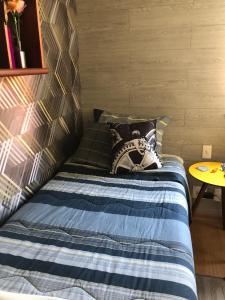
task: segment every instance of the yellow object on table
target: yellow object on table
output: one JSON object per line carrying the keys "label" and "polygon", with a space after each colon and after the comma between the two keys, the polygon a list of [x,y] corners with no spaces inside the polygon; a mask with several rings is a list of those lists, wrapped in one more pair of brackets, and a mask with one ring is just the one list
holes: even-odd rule
{"label": "yellow object on table", "polygon": [[[198,162],[198,163],[191,165],[189,169],[189,172],[192,176],[201,181],[209,184],[218,186],[225,187],[225,178],[224,176],[225,172],[221,170],[221,162]],[[196,168],[200,166],[208,167],[210,169],[207,171],[201,171]]]}

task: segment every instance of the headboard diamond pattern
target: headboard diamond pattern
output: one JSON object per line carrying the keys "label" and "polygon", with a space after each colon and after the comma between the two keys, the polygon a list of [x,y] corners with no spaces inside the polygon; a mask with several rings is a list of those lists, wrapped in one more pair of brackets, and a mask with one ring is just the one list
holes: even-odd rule
{"label": "headboard diamond pattern", "polygon": [[61,1],[57,0],[41,0],[39,1],[45,60],[49,70],[49,75],[36,76],[3,78],[0,79],[0,222],[2,222],[10,215],[25,201],[45,182],[50,178],[59,165],[73,150],[78,139],[80,124],[80,85],[78,61],[79,54],[78,47],[76,11],[76,4],[74,0]]}

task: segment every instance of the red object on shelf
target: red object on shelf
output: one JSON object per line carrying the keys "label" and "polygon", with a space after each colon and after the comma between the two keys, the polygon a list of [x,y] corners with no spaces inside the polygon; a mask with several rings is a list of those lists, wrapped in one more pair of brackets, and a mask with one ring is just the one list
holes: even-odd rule
{"label": "red object on shelf", "polygon": [[9,27],[5,23],[4,25],[5,33],[7,48],[8,55],[10,67],[11,69],[15,69],[16,67],[14,52],[14,48],[13,47],[11,31]]}

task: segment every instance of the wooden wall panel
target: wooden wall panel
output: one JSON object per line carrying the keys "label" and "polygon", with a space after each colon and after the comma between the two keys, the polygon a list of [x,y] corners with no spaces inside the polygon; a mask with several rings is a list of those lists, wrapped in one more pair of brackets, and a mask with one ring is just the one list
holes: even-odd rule
{"label": "wooden wall panel", "polygon": [[167,114],[172,117],[172,121],[165,134],[164,151],[183,156],[187,164],[201,159],[202,149],[202,144],[213,144],[213,160],[225,160],[225,4],[224,0],[125,0],[121,1],[113,0],[77,0],[80,32],[80,63],[81,79],[83,88],[82,97],[84,116],[86,120],[91,119],[91,110],[96,107],[110,110],[114,112],[133,113],[145,116],[149,115]]}

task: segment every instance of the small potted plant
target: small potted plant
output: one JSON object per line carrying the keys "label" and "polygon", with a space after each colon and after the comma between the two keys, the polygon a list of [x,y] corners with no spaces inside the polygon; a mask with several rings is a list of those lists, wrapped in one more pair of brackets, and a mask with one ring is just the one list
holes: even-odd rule
{"label": "small potted plant", "polygon": [[13,38],[14,43],[15,52],[19,53],[19,61],[20,67],[25,68],[26,68],[26,63],[25,54],[23,50],[22,51],[21,36],[20,24],[21,20],[20,19],[23,12],[26,6],[26,4],[24,0],[4,0],[5,14],[5,20],[7,25],[11,30]]}

